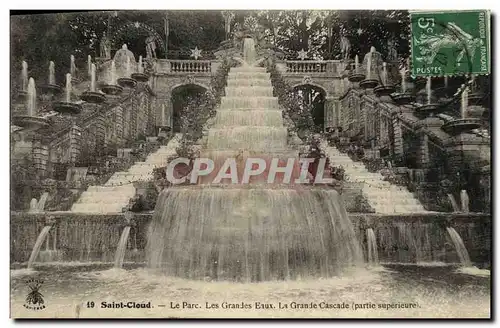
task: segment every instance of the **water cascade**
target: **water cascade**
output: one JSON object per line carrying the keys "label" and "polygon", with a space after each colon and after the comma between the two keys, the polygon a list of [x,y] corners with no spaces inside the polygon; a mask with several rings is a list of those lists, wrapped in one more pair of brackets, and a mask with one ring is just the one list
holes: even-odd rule
{"label": "water cascade", "polygon": [[462,239],[456,230],[452,227],[446,227],[447,231],[455,248],[456,251],[462,265],[463,266],[468,267],[472,266],[472,264],[469,255]]}
{"label": "water cascade", "polygon": [[38,257],[40,262],[51,262],[59,260],[63,259],[62,258],[62,251],[58,250],[57,249],[57,229],[53,228],[51,231],[53,235],[52,238],[52,249],[50,249],[50,234],[47,235],[45,244],[46,244],[45,250],[41,250]]}
{"label": "water cascade", "polygon": [[356,53],[355,58],[355,73],[358,73],[359,71],[359,57]]}
{"label": "water cascade", "polygon": [[126,63],[126,75],[124,76],[129,77],[131,74],[131,68],[130,61],[130,57],[127,56]]}
{"label": "water cascade", "polygon": [[140,74],[144,73],[143,63],[143,59],[142,55],[139,56],[138,67],[138,73],[142,73]]}
{"label": "water cascade", "polygon": [[36,112],[36,100],[37,96],[36,91],[35,80],[32,78],[30,78],[28,83],[28,87],[27,94],[28,94],[27,99],[27,112],[28,116],[35,116]]}
{"label": "water cascade", "polygon": [[49,85],[55,85],[55,65],[53,61],[50,61],[49,64],[49,77],[48,81]]}
{"label": "water cascade", "polygon": [[367,245],[367,257],[368,263],[372,265],[377,264],[379,263],[378,250],[375,233],[374,232],[372,228],[368,228],[366,231]]}
{"label": "water cascade", "polygon": [[454,212],[460,212],[460,208],[457,203],[454,196],[452,196],[454,195],[450,193],[449,192],[448,197],[452,206]]}
{"label": "water cascade", "polygon": [[372,57],[371,54],[373,53],[374,49],[374,47],[372,47],[370,51],[370,53],[368,57],[367,58],[367,69],[366,78],[368,81],[371,77],[371,61]]}
{"label": "water cascade", "polygon": [[385,62],[383,62],[383,68],[382,77],[382,81],[383,85],[387,85],[387,80],[388,82],[387,75],[387,63]]}
{"label": "water cascade", "polygon": [[87,73],[89,77],[91,76],[92,68],[92,60],[91,55],[88,55],[87,62]]}
{"label": "water cascade", "polygon": [[244,39],[243,48],[243,52],[244,60],[248,65],[252,65],[255,61],[256,57],[255,46],[253,38],[246,38]]}
{"label": "water cascade", "polygon": [[71,100],[72,85],[71,83],[72,75],[69,73],[67,73],[66,76],[66,80],[65,97],[65,101],[70,104]]}
{"label": "water cascade", "polygon": [[42,230],[38,236],[28,261],[28,269],[32,268],[34,263],[38,256],[43,243],[45,240],[52,226],[53,225],[46,225]]}
{"label": "water cascade", "polygon": [[74,55],[70,55],[70,73],[72,77],[76,76],[76,68],[75,59]]}
{"label": "water cascade", "polygon": [[427,103],[429,106],[431,103],[432,92],[431,85],[431,77],[427,77],[426,85]]}
{"label": "water cascade", "polygon": [[[303,277],[326,277],[336,275],[354,265],[362,265],[363,259],[361,248],[340,196],[335,190],[303,185],[258,184],[252,181],[248,184],[209,185],[201,183],[194,185],[169,187],[160,193],[149,229],[146,251],[148,267],[161,268],[166,274],[195,279],[206,279],[246,281],[259,281],[279,279],[295,279]],[[213,159],[242,157],[273,158],[282,156],[298,158],[298,153],[287,145],[287,130],[284,126],[277,98],[273,97],[269,74],[262,68],[245,65],[229,70],[227,93],[222,99],[213,124],[208,130],[206,148],[201,150],[201,156]],[[256,60],[253,39],[244,39],[244,54],[248,65]]]}
{"label": "water cascade", "polygon": [[468,194],[466,190],[461,190],[460,197],[461,202],[461,206],[462,212],[467,213],[469,213],[469,198]]}
{"label": "water cascade", "polygon": [[90,90],[91,92],[95,92],[96,90],[96,68],[95,64],[92,63],[91,66],[91,71],[90,75],[91,79]]}
{"label": "water cascade", "polygon": [[28,65],[26,61],[22,61],[21,81],[21,90],[23,91],[27,91],[28,85]]}
{"label": "water cascade", "polygon": [[116,85],[116,78],[117,80],[116,73],[116,65],[114,60],[112,60],[111,63],[110,73],[109,84],[112,85]]}
{"label": "water cascade", "polygon": [[401,80],[401,89],[402,93],[405,93],[406,91],[406,68],[404,67],[400,70]]}
{"label": "water cascade", "polygon": [[131,227],[127,226],[123,229],[116,251],[114,265],[115,268],[122,268],[128,241]]}
{"label": "water cascade", "polygon": [[468,102],[468,88],[463,85],[462,84],[463,90],[463,91],[461,95],[461,118],[466,118],[466,113]]}

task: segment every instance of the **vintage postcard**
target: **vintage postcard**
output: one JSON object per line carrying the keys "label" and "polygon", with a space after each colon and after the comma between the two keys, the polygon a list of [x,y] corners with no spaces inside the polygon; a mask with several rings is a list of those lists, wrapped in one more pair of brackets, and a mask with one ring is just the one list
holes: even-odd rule
{"label": "vintage postcard", "polygon": [[10,120],[10,316],[14,318],[491,318],[492,217],[491,210],[491,30],[490,11],[324,10],[119,10],[45,13],[14,11],[10,15],[11,93]]}

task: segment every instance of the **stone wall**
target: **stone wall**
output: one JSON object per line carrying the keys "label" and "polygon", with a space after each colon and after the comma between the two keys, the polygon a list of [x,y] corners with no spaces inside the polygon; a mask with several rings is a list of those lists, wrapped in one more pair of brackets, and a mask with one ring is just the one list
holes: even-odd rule
{"label": "stone wall", "polygon": [[[415,263],[419,260],[428,261],[439,259],[446,262],[458,262],[456,253],[447,240],[446,227],[453,227],[461,236],[474,264],[484,267],[489,267],[491,250],[491,216],[484,214],[466,214],[436,213],[412,215],[385,215],[350,213],[350,218],[362,247],[366,250],[366,229],[373,229],[378,240],[380,261]],[[79,261],[86,262],[99,261],[111,263],[123,229],[128,224],[123,215],[88,215],[63,212],[53,212],[49,214],[55,218],[55,223],[49,234],[49,250],[56,254],[59,261]],[[11,264],[25,263],[28,259],[38,235],[47,222],[45,213],[33,214],[21,212],[11,212]],[[134,214],[131,224],[131,231],[125,260],[143,264],[145,260],[144,250],[147,240],[147,231],[152,213]],[[414,243],[408,244],[407,236],[414,236]],[[425,242],[426,236],[431,239],[430,243]],[[425,259],[425,254],[431,257]]]}

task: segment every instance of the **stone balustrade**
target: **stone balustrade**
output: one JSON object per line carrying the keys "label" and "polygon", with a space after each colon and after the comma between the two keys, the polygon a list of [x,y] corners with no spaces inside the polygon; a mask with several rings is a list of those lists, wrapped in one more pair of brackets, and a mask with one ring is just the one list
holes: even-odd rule
{"label": "stone balustrade", "polygon": [[285,62],[286,70],[283,74],[292,73],[300,74],[305,73],[312,73],[329,75],[336,74],[340,74],[344,68],[344,64],[340,61],[334,60],[323,61],[315,60],[287,60]]}

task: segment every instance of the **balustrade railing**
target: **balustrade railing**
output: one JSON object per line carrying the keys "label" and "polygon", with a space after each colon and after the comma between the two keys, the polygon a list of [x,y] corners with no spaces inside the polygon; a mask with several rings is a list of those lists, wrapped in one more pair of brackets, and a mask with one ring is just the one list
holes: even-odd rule
{"label": "balustrade railing", "polygon": [[170,72],[182,73],[186,72],[187,73],[206,73],[211,72],[211,61],[197,60],[169,60],[170,66]]}
{"label": "balustrade railing", "polygon": [[288,61],[284,62],[286,63],[287,72],[296,73],[326,73],[327,71],[327,62],[323,61]]}

